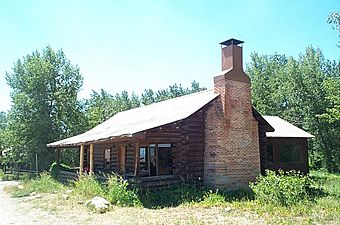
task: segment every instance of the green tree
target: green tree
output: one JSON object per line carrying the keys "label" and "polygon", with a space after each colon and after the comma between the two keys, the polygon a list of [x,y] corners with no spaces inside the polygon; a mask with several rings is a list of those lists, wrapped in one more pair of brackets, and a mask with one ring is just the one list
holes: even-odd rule
{"label": "green tree", "polygon": [[328,17],[327,20],[328,23],[333,25],[332,28],[337,31],[339,39],[337,46],[340,48],[340,13],[333,11],[335,12],[331,12]]}
{"label": "green tree", "polygon": [[339,132],[340,128],[339,123],[339,78],[340,70],[339,62],[333,61],[325,60],[321,50],[308,47],[304,53],[300,55],[298,59],[276,54],[270,56],[266,55],[259,55],[256,53],[251,54],[251,61],[247,66],[247,74],[252,78],[252,91],[253,103],[260,113],[270,115],[277,115],[300,127],[305,129],[316,136],[315,140],[310,141],[312,165],[322,164],[329,171],[339,171],[340,167],[340,159],[338,151],[340,149]]}
{"label": "green tree", "polygon": [[89,128],[91,128],[104,121],[108,119],[115,114],[115,104],[114,97],[105,91],[105,90],[101,89],[100,93],[93,91],[89,99],[85,100],[86,113],[87,119],[89,123]]}
{"label": "green tree", "polygon": [[48,45],[42,52],[36,51],[31,54],[24,57],[16,62],[11,73],[6,73],[6,80],[11,89],[11,95],[13,104],[8,116],[8,121],[12,160],[28,163],[34,162],[35,154],[38,154],[39,166],[42,169],[47,168],[55,157],[53,149],[46,148],[47,143],[71,136],[82,132],[86,126],[86,121],[81,112],[82,108],[77,99],[77,94],[81,88],[83,79],[77,66],[73,66],[66,57],[62,50],[56,52]]}
{"label": "green tree", "polygon": [[0,156],[3,154],[1,154],[5,149],[6,151],[7,145],[6,141],[7,139],[7,116],[5,112],[0,112]]}
{"label": "green tree", "polygon": [[102,89],[100,93],[93,91],[89,99],[84,101],[85,108],[85,112],[89,125],[88,129],[92,128],[108,119],[117,113],[123,111],[138,107],[142,105],[146,105],[172,98],[181,96],[187,94],[200,91],[205,90],[205,88],[201,88],[197,82],[193,81],[191,87],[192,88],[184,88],[180,85],[175,84],[171,85],[167,88],[161,90],[155,91],[151,89],[145,89],[140,98],[139,96],[132,92],[131,96],[127,91],[123,91],[119,94],[112,95]]}

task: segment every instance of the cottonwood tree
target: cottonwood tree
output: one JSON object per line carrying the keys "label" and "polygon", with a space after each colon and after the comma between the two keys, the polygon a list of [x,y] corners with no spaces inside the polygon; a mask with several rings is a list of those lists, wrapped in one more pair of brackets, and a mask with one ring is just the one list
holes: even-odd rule
{"label": "cottonwood tree", "polygon": [[247,66],[246,70],[252,81],[252,93],[253,103],[260,113],[266,115],[277,115],[300,127],[305,129],[316,136],[315,140],[310,141],[311,147],[311,165],[316,167],[321,166],[332,172],[340,170],[340,159],[338,150],[340,149],[339,133],[340,129],[339,104],[340,106],[339,82],[340,66],[339,61],[330,61],[325,59],[320,49],[316,49],[312,47],[308,47],[297,59],[276,54],[272,55],[260,55],[252,52],[251,61]]}
{"label": "cottonwood tree", "polygon": [[71,136],[83,131],[86,126],[86,121],[83,117],[81,111],[81,106],[77,100],[77,95],[83,83],[83,79],[78,67],[71,64],[62,50],[55,51],[48,45],[42,52],[36,51],[20,59],[14,64],[13,71],[6,74],[6,80],[11,89],[12,107],[8,116],[8,125],[10,136],[11,153],[14,160],[29,163],[34,162],[35,154],[38,154],[39,166],[42,169],[47,168],[55,157],[53,149],[46,148],[47,143]]}
{"label": "cottonwood tree", "polygon": [[[327,22],[330,24],[332,24],[332,28],[337,31],[338,34],[339,40],[340,38],[340,13],[335,11],[330,13],[327,19]],[[340,39],[337,45],[340,49]]]}

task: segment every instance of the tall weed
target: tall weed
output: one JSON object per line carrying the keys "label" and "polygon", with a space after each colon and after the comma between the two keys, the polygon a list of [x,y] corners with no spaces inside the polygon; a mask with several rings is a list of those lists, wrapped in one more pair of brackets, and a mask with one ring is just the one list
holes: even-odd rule
{"label": "tall weed", "polygon": [[128,182],[121,177],[116,175],[111,175],[108,180],[105,195],[108,200],[113,204],[119,206],[141,206],[141,203],[136,193],[136,190],[130,189],[128,187]]}
{"label": "tall weed", "polygon": [[85,198],[92,198],[96,196],[105,196],[105,186],[98,181],[94,176],[90,175],[83,175],[85,176],[81,176],[78,180],[74,182],[74,188],[72,192],[75,195]]}
{"label": "tall weed", "polygon": [[217,189],[215,192],[211,190],[210,190],[204,194],[203,199],[200,203],[199,201],[199,205],[207,207],[217,206],[221,206],[226,204],[227,203],[224,195],[220,193],[219,194]]}

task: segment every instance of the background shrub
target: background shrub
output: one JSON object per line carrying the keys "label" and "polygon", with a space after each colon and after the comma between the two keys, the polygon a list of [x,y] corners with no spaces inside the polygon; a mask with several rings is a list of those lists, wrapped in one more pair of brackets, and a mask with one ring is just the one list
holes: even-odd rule
{"label": "background shrub", "polygon": [[57,180],[58,179],[59,171],[72,171],[71,167],[70,167],[67,165],[63,164],[59,164],[59,165],[55,162],[53,162],[50,167],[49,171],[52,177]]}
{"label": "background shrub", "polygon": [[318,189],[314,184],[314,182],[307,176],[305,176],[298,172],[294,171],[285,172],[281,170],[277,172],[266,170],[266,176],[260,175],[255,183],[249,184],[254,193],[256,198],[260,203],[267,204],[277,204],[283,206],[287,206],[294,205],[300,202],[305,200],[309,200],[313,198]]}

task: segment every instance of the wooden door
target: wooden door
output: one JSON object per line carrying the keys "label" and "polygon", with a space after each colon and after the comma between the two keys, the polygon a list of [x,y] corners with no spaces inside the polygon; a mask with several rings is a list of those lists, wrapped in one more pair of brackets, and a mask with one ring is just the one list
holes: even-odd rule
{"label": "wooden door", "polygon": [[126,146],[120,146],[118,149],[118,172],[122,173],[123,175],[126,171]]}
{"label": "wooden door", "polygon": [[157,149],[158,165],[158,175],[169,175],[173,173],[172,168],[172,153],[171,146],[167,144],[160,144]]}

